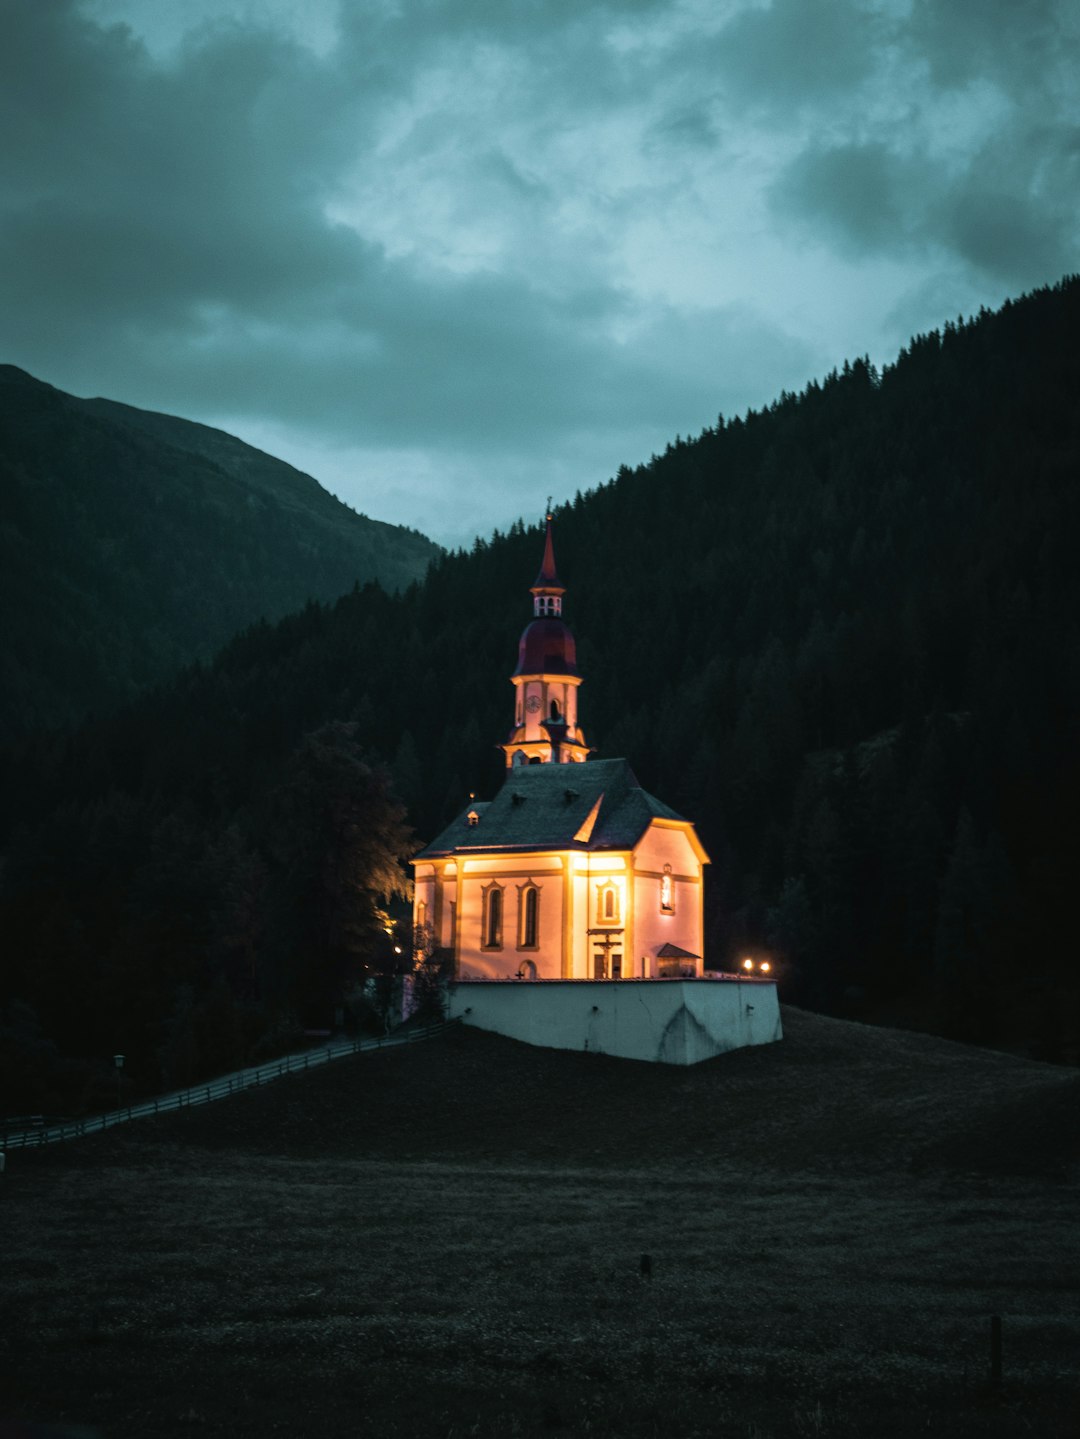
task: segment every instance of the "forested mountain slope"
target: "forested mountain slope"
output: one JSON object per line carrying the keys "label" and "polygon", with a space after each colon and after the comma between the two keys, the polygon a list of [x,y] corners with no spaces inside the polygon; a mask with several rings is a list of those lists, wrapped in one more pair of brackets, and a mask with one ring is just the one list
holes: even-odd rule
{"label": "forested mountain slope", "polygon": [[394,590],[421,576],[437,547],[417,533],[359,516],[294,468],[210,427],[104,400],[81,400],[48,386],[12,366],[0,366],[0,738],[10,738],[44,724],[71,721],[94,707],[116,703],[197,659],[208,659],[232,634],[262,617],[276,619],[313,599],[328,600],[371,578]]}
{"label": "forested mountain slope", "polygon": [[[722,966],[752,945],[772,950],[789,996],[831,1012],[914,1021],[962,1038],[1027,1045],[1038,1055],[1075,1057],[1080,1021],[1073,923],[1075,876],[1080,869],[1080,565],[1080,281],[1075,279],[916,340],[881,376],[860,361],[757,414],[720,423],[559,511],[555,541],[582,673],[581,722],[602,756],[628,755],[644,785],[695,820],[714,861],[707,884],[707,962]],[[71,1037],[70,1004],[34,978],[61,963],[75,995],[95,972],[137,975],[148,932],[155,937],[155,992],[146,1035],[159,1035],[180,985],[199,997],[221,974],[219,916],[227,911],[257,973],[270,912],[255,880],[281,839],[268,804],[302,736],[333,718],[354,722],[351,738],[388,762],[419,837],[429,837],[471,790],[488,793],[500,780],[498,743],[512,720],[509,679],[542,545],[538,524],[438,560],[425,581],[394,598],[373,587],[240,636],[210,666],[144,698],[111,723],[19,751],[5,778],[13,830],[0,919],[22,958],[7,990],[38,1008],[47,1031]]]}

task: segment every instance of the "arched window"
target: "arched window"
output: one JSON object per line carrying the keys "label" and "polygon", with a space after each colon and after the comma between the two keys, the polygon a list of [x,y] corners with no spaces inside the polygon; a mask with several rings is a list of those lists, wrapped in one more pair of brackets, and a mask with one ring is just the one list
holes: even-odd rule
{"label": "arched window", "polygon": [[561,718],[561,714],[558,700],[552,699],[550,703],[550,712],[549,716],[552,721],[559,721]]}
{"label": "arched window", "polygon": [[665,865],[660,880],[660,907],[663,913],[674,913],[674,897],[673,878],[670,865]]}
{"label": "arched window", "polygon": [[599,887],[597,891],[597,916],[598,922],[611,924],[618,923],[620,918],[620,894],[618,886],[612,881],[608,881]]}
{"label": "arched window", "polygon": [[519,949],[538,949],[539,919],[539,889],[531,883],[527,883],[519,892]]}
{"label": "arched window", "polygon": [[502,888],[496,884],[491,884],[484,892],[482,949],[502,949],[503,893]]}
{"label": "arched window", "polygon": [[543,762],[542,758],[539,756],[533,756],[529,759],[528,763],[532,765],[537,765]]}

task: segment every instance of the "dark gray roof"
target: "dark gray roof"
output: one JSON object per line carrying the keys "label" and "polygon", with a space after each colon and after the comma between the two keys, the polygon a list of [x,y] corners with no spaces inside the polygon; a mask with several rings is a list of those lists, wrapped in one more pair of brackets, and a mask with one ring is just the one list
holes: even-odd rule
{"label": "dark gray roof", "polygon": [[[644,791],[625,758],[580,763],[511,766],[499,794],[487,804],[472,803],[434,840],[418,853],[417,860],[462,852],[525,851],[556,849],[596,850],[633,848],[654,818],[683,819],[675,811]],[[601,804],[588,842],[574,839],[599,799]],[[469,826],[467,817],[471,809],[479,815],[478,823]]]}

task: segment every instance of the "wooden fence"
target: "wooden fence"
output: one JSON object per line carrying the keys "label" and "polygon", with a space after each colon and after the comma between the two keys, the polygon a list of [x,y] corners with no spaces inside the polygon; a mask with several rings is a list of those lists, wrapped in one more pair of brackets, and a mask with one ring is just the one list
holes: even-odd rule
{"label": "wooden fence", "polygon": [[383,1038],[343,1041],[248,1068],[211,1081],[89,1118],[49,1122],[43,1117],[35,1121],[29,1115],[4,1122],[4,1132],[0,1147],[11,1150],[40,1146],[101,1132],[135,1119],[203,1105],[239,1092],[264,1085],[289,1074],[321,1067],[337,1059],[363,1052],[377,1051],[425,1040],[460,1021],[443,1021]]}

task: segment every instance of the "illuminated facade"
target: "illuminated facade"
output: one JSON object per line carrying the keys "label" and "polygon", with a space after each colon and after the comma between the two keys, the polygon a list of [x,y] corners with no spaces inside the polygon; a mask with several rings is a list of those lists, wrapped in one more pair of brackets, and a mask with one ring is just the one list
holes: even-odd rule
{"label": "illuminated facade", "polygon": [[514,723],[504,749],[508,768],[503,786],[492,802],[474,802],[414,859],[414,923],[430,926],[437,945],[452,953],[457,979],[598,980],[700,977],[703,963],[702,880],[707,857],[691,823],[641,789],[626,759],[585,761],[589,752],[578,718],[579,675],[574,640],[561,615],[564,589],[557,576],[549,516],[542,567],[532,588],[534,617],[522,635],[514,675]]}

